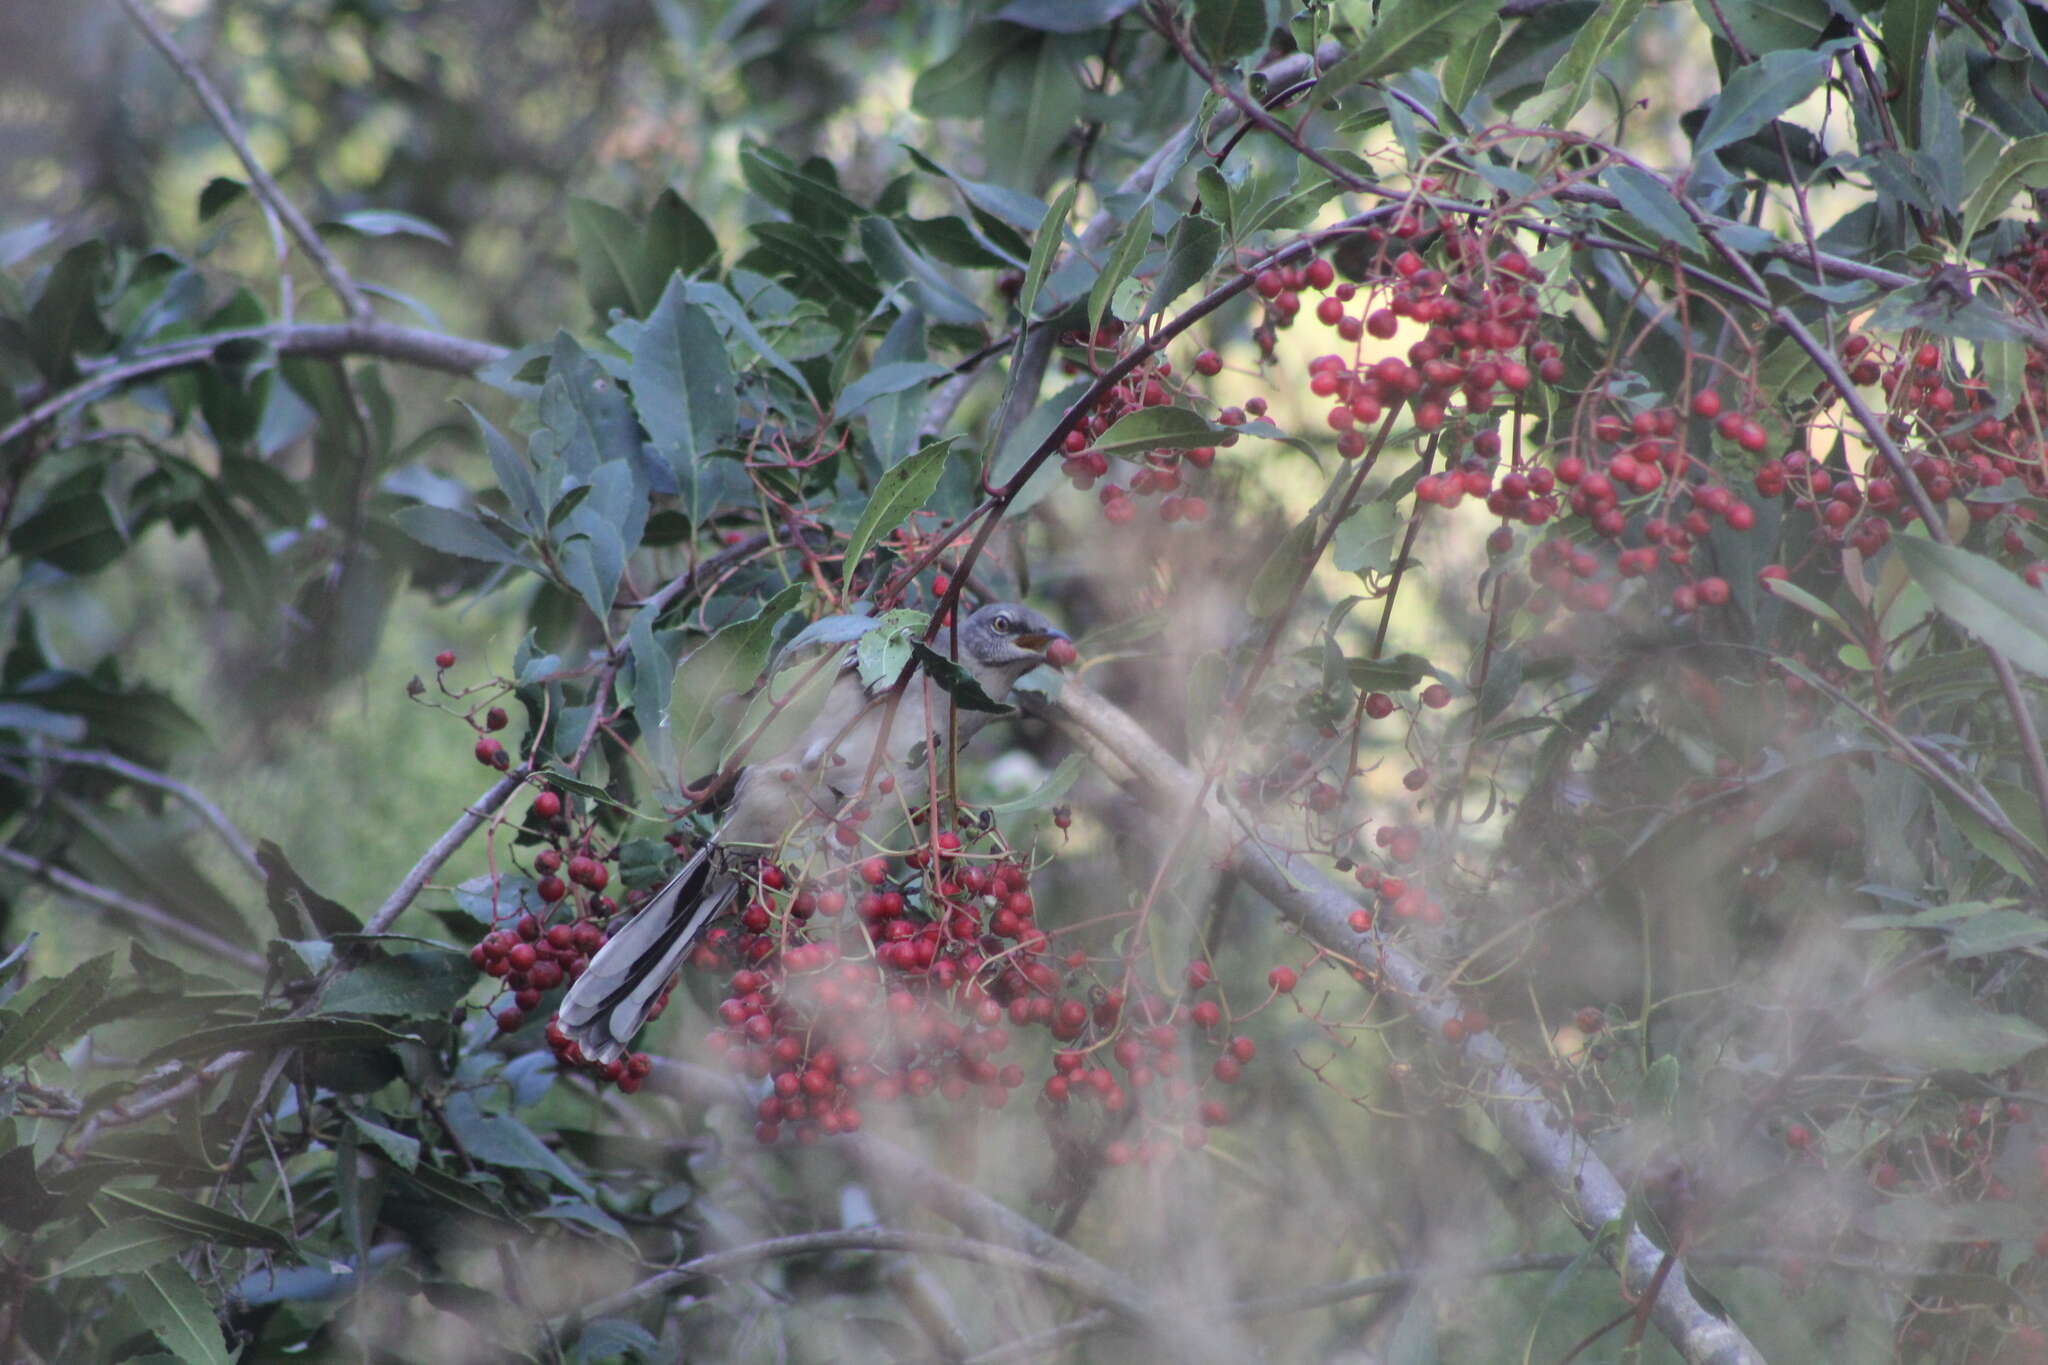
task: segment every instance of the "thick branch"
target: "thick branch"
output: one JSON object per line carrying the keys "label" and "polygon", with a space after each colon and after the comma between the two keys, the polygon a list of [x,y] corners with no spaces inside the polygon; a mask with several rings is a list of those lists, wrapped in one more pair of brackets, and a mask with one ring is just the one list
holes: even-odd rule
{"label": "thick branch", "polygon": [[[1380,986],[1393,992],[1432,1033],[1463,1012],[1459,1001],[1437,988],[1425,966],[1398,945],[1348,927],[1359,902],[1308,860],[1235,823],[1213,797],[1196,810],[1191,800],[1202,787],[1201,779],[1160,747],[1142,727],[1104,698],[1071,681],[1055,702],[1026,701],[1068,731],[1111,775],[1178,819],[1204,820],[1220,836],[1236,839],[1222,859],[1224,868],[1233,871],[1315,941],[1351,960],[1377,964]],[[1612,1171],[1527,1075],[1510,1061],[1503,1045],[1490,1031],[1471,1034],[1459,1049],[1487,1109],[1503,1136],[1550,1183],[1587,1235],[1625,1218],[1628,1193]],[[1761,1365],[1763,1357],[1735,1324],[1717,1318],[1691,1295],[1681,1269],[1673,1266],[1658,1291],[1651,1318],[1691,1365]],[[1621,1253],[1623,1282],[1630,1292],[1642,1292],[1652,1283],[1667,1253],[1641,1231],[1632,1231]]]}

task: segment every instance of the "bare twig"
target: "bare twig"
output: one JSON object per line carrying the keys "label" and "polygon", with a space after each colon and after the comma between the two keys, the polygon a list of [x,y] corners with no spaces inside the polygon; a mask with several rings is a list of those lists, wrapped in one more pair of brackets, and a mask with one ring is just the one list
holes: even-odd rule
{"label": "bare twig", "polygon": [[272,209],[340,299],[351,318],[368,318],[373,313],[368,299],[256,157],[246,135],[222,95],[197,61],[184,52],[140,0],[119,0],[125,11],[192,89],[214,125],[238,156],[258,195]]}
{"label": "bare twig", "polygon": [[281,355],[324,357],[364,354],[449,373],[471,375],[504,357],[504,348],[421,329],[368,319],[342,323],[286,323],[217,332],[143,351],[117,362],[90,367],[76,384],[36,401],[17,418],[0,428],[0,448],[66,411],[134,380],[211,363],[219,347],[230,342],[253,341],[271,346]]}
{"label": "bare twig", "polygon": [[384,933],[412,901],[433,875],[481,825],[495,813],[524,781],[530,770],[522,766],[502,777],[462,813],[407,873],[393,892],[365,924],[362,932],[367,936]]}
{"label": "bare twig", "polygon": [[256,973],[265,971],[264,957],[181,919],[162,908],[92,883],[62,868],[11,848],[0,847],[0,861],[27,872],[70,896],[128,916],[164,932],[182,938],[195,947]]}
{"label": "bare twig", "polygon": [[177,779],[104,751],[90,751],[61,748],[12,750],[23,757],[97,768],[114,773],[131,781],[170,793],[192,807],[215,832],[229,849],[260,882],[264,876],[253,846],[219,807],[195,788]]}

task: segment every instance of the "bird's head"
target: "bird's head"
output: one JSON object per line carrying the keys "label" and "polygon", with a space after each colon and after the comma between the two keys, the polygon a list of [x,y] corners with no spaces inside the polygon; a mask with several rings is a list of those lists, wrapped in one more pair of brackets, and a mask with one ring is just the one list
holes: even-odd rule
{"label": "bird's head", "polygon": [[998,602],[984,605],[968,616],[960,636],[961,651],[982,667],[1000,669],[1048,663],[1063,668],[1077,657],[1072,641],[1039,611],[1019,604]]}

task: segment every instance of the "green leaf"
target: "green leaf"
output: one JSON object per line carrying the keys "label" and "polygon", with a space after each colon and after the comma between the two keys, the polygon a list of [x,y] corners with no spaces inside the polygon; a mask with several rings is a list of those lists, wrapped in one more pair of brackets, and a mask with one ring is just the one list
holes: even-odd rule
{"label": "green leaf", "polygon": [[601,320],[616,309],[635,317],[644,317],[654,303],[664,277],[651,277],[638,228],[626,214],[614,207],[579,197],[570,198],[568,216],[579,276],[589,301]]}
{"label": "green leaf", "polygon": [[586,1198],[596,1197],[593,1188],[540,1140],[538,1136],[515,1117],[483,1114],[472,1096],[462,1093],[451,1096],[443,1110],[451,1131],[471,1159],[490,1165],[543,1172]]}
{"label": "green leaf", "polygon": [[130,1281],[126,1299],[164,1347],[184,1365],[228,1365],[230,1360],[220,1325],[198,1284],[178,1262],[167,1262],[148,1267]]}
{"label": "green leaf", "polygon": [[634,401],[641,423],[682,484],[689,487],[697,460],[730,440],[738,415],[734,372],[723,341],[707,313],[686,299],[687,283],[673,277],[634,343],[630,372]]}
{"label": "green leaf", "polygon": [[1631,166],[1614,166],[1603,175],[1603,182],[1616,196],[1624,210],[1651,231],[1655,238],[1673,242],[1695,254],[1704,255],[1704,244],[1694,224],[1672,191],[1657,177]]}
{"label": "green leaf", "polygon": [[1694,160],[1762,130],[1774,119],[1809,96],[1822,83],[1832,63],[1831,52],[1784,50],[1770,53],[1732,73],[1694,139],[1693,152]]}
{"label": "green leaf", "polygon": [[848,542],[843,569],[843,583],[850,585],[865,555],[876,541],[893,530],[930,499],[939,484],[953,441],[950,437],[928,445],[882,474]]}
{"label": "green leaf", "polygon": [[1919,145],[1923,99],[1922,72],[1928,65],[1928,50],[1941,0],[1885,0],[1881,31],[1887,58],[1887,85],[1900,90],[1893,122],[1911,145]]}
{"label": "green leaf", "polygon": [[56,1276],[93,1276],[122,1274],[140,1270],[183,1252],[194,1242],[194,1234],[144,1219],[123,1219],[104,1226],[81,1243],[52,1274]]}
{"label": "green leaf", "polygon": [[952,373],[948,366],[926,361],[901,361],[878,366],[845,387],[839,394],[835,404],[836,414],[842,418],[851,417],[874,400],[923,385]]}
{"label": "green leaf", "polygon": [[921,641],[911,641],[911,648],[924,672],[950,696],[956,708],[994,714],[1009,714],[1012,708],[989,697],[978,681],[965,667]]}
{"label": "green leaf", "polygon": [[1488,18],[1469,40],[1461,44],[1448,55],[1442,69],[1441,78],[1444,106],[1454,113],[1463,111],[1484,83],[1503,32],[1499,18]]}
{"label": "green leaf", "polygon": [[1834,607],[1811,593],[1786,579],[1771,579],[1765,581],[1764,587],[1771,595],[1789,603],[1829,625],[1853,642],[1857,639],[1856,633]]}
{"label": "green leaf", "polygon": [[[1498,7],[1492,0],[1383,0],[1376,19],[1360,42],[1371,54],[1371,58],[1353,79],[1364,80],[1404,72],[1433,63],[1457,50],[1484,26]],[[1348,5],[1356,23],[1360,6]]]}
{"label": "green leaf", "polygon": [[1019,293],[1018,305],[1021,315],[1027,319],[1032,317],[1041,288],[1065,235],[1065,226],[1074,204],[1080,186],[1078,181],[1071,181],[1055,198],[1041,221],[1033,243],[1024,281]]}
{"label": "green leaf", "polygon": [[864,633],[859,637],[854,651],[855,665],[863,686],[872,691],[892,685],[911,659],[911,632],[923,628],[925,613],[902,609],[888,612],[879,622],[876,629]]}
{"label": "green leaf", "polygon": [[437,551],[463,558],[522,567],[524,561],[520,553],[492,532],[476,517],[444,508],[418,504],[398,509],[392,516],[393,522],[411,538]]}
{"label": "green leaf", "polygon": [[197,206],[198,222],[204,224],[249,193],[247,185],[242,181],[230,177],[218,176],[209,180],[200,193]]}
{"label": "green leaf", "polygon": [[1817,46],[1836,17],[1831,0],[1694,0],[1694,9],[1701,23],[1711,32],[1755,55],[1782,49],[1810,49]]}
{"label": "green leaf", "polygon": [[1894,541],[1908,571],[1943,615],[2036,676],[2048,676],[2048,598],[2009,570],[1974,552],[1913,536]]}
{"label": "green leaf", "polygon": [[2018,1063],[2048,1042],[2048,1032],[2026,1018],[1987,1011],[1959,989],[1937,985],[1877,1007],[1854,1043],[1879,1058],[1934,1069],[1958,1070],[1975,1074],[1988,1073]]}
{"label": "green leaf", "polygon": [[291,1242],[284,1232],[237,1216],[160,1187],[104,1186],[98,1197],[127,1206],[145,1220],[216,1243],[254,1248],[282,1255],[291,1250]]}
{"label": "green leaf", "polygon": [[296,1019],[282,1019],[223,1025],[202,1029],[166,1043],[145,1056],[143,1066],[170,1060],[208,1058],[234,1051],[263,1052],[298,1046],[381,1044],[420,1041],[415,1036],[394,1031],[365,1020],[316,1017]]}
{"label": "green leaf", "polygon": [[647,276],[656,281],[668,281],[673,274],[693,275],[715,263],[718,253],[718,242],[710,228],[674,188],[667,188],[657,197],[649,213],[642,245],[643,258]]}
{"label": "green leaf", "polygon": [[1311,567],[1309,557],[1318,535],[1321,518],[1319,513],[1312,511],[1285,534],[1257,572],[1246,596],[1246,608],[1254,618],[1264,619],[1282,610],[1291,598],[1300,579]]}
{"label": "green leaf", "polygon": [[2019,191],[2048,188],[2048,132],[2017,140],[2001,154],[1993,168],[1970,195],[1964,206],[1964,243],[1972,241],[1988,221],[2002,214]]}
{"label": "green leaf", "polygon": [[1191,29],[1202,50],[1215,62],[1226,63],[1264,49],[1275,27],[1270,0],[1192,0]]}
{"label": "green leaf", "polygon": [[1389,659],[1372,660],[1362,659],[1347,659],[1346,672],[1353,685],[1362,691],[1378,691],[1391,692],[1412,690],[1432,671],[1429,661],[1419,654],[1405,653]]}
{"label": "green leaf", "polygon": [[1190,288],[1202,282],[1214,267],[1223,245],[1223,231],[1219,224],[1204,215],[1189,213],[1176,224],[1168,241],[1164,261],[1141,319],[1149,319],[1173,304]]}
{"label": "green leaf", "polygon": [[1088,301],[1089,329],[1091,336],[1098,330],[1115,290],[1135,269],[1144,256],[1152,238],[1152,200],[1148,197],[1138,206],[1091,288]]}
{"label": "green leaf", "polygon": [[452,238],[439,227],[427,220],[406,212],[388,209],[361,209],[342,213],[327,223],[322,224],[322,228],[336,227],[365,236],[415,236],[447,246],[453,246]]}
{"label": "green leaf", "polygon": [[[1518,106],[1513,115],[1515,123],[1561,127],[1585,104],[1598,80],[1600,64],[1629,36],[1646,0],[1603,0],[1595,14],[1582,21],[1571,46],[1545,79],[1541,92]],[[1474,17],[1473,29],[1492,16],[1493,6],[1480,6],[1484,13]]]}
{"label": "green leaf", "polygon": [[1079,754],[1070,754],[1037,789],[1023,796],[987,807],[992,813],[999,816],[1020,814],[1045,808],[1057,803],[1077,782],[1086,765],[1084,757]]}
{"label": "green leaf", "polygon": [[472,417],[500,488],[504,493],[515,521],[525,530],[536,531],[543,525],[545,511],[531,467],[525,456],[513,447],[508,439],[475,408],[464,402],[463,406]]}
{"label": "green leaf", "polygon": [[1341,571],[1364,574],[1385,572],[1392,569],[1407,522],[1392,503],[1375,501],[1357,509],[1336,530],[1331,540],[1332,565]]}
{"label": "green leaf", "polygon": [[401,1170],[410,1172],[416,1169],[421,1146],[420,1139],[402,1133],[357,1114],[349,1113],[348,1117],[360,1136],[374,1145]]}
{"label": "green leaf", "polygon": [[1118,420],[1091,445],[1107,455],[1126,455],[1158,449],[1187,449],[1216,445],[1231,430],[1213,424],[1191,409],[1168,406],[1158,406],[1139,409]]}
{"label": "green leaf", "polygon": [[10,1066],[30,1058],[45,1047],[70,1041],[91,1011],[105,998],[115,956],[111,951],[87,960],[61,978],[43,978],[27,985],[8,1002],[8,1010],[0,1014],[0,1067]]}
{"label": "green leaf", "polygon": [[321,1008],[325,1013],[445,1018],[476,981],[475,969],[463,954],[437,949],[426,949],[364,962],[333,982],[321,998]]}
{"label": "green leaf", "polygon": [[264,874],[266,905],[284,938],[299,938],[309,933],[325,938],[360,932],[363,926],[360,918],[339,903],[321,894],[303,879],[277,844],[265,838],[258,844],[257,861]]}
{"label": "green leaf", "polygon": [[686,753],[697,738],[710,729],[719,700],[751,687],[767,662],[777,625],[802,597],[803,585],[792,584],[762,606],[754,616],[726,625],[684,659],[675,674],[670,694],[671,729],[678,753]]}
{"label": "green leaf", "polygon": [[39,370],[55,385],[69,384],[77,376],[77,355],[103,350],[114,341],[99,311],[98,292],[108,264],[108,244],[94,240],[69,249],[51,270],[39,296],[29,311],[24,328],[28,352]]}

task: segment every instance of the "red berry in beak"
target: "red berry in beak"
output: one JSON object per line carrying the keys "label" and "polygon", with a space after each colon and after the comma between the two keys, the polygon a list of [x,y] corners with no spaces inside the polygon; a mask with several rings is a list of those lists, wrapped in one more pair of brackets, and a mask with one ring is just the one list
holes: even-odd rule
{"label": "red berry in beak", "polygon": [[1072,641],[1064,638],[1055,638],[1046,647],[1044,653],[1047,662],[1054,667],[1064,669],[1076,661],[1079,653]]}

